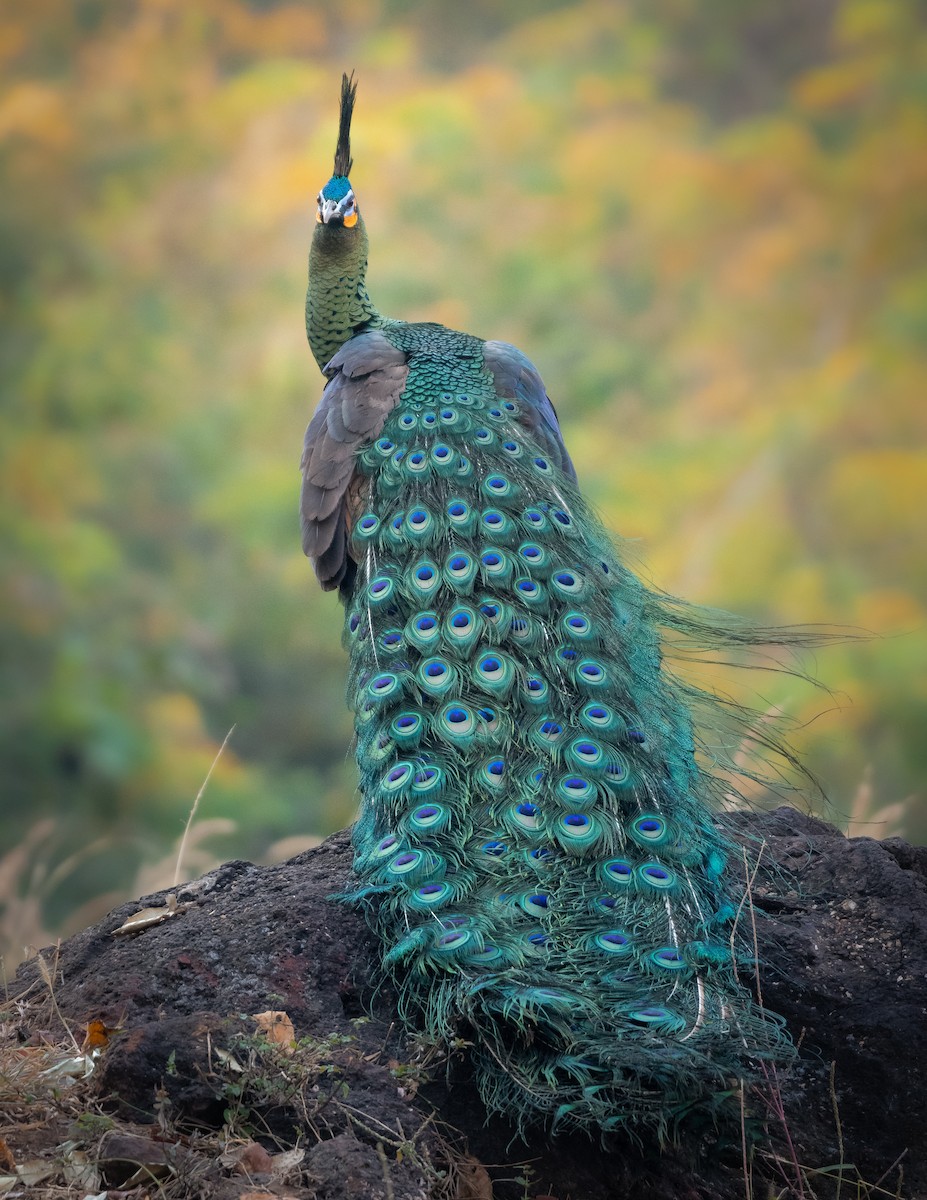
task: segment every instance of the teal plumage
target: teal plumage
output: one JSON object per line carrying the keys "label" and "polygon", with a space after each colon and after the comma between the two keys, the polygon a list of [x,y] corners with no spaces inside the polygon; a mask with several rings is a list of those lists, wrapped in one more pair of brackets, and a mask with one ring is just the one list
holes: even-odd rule
{"label": "teal plumage", "polygon": [[604,1131],[622,1128],[666,1137],[690,1110],[716,1106],[761,1058],[786,1058],[789,1044],[778,1020],[756,1004],[736,974],[747,955],[727,866],[730,846],[712,816],[711,800],[728,787],[697,764],[690,703],[698,697],[673,678],[662,661],[661,630],[708,633],[717,642],[751,639],[745,626],[716,628],[711,617],[655,596],[624,566],[611,539],[584,500],[537,369],[517,349],[432,325],[386,320],[365,292],[366,237],[351,184],[348,134],[355,89],[345,79],[335,175],[321,194],[310,266],[306,329],[328,383],[306,435],[302,505],[304,544],[324,587],[341,589],[362,803],[354,834],[357,892],[382,943],[384,965],[397,984],[401,1016],[440,1039],[467,1036],[484,1100],[523,1128],[537,1123]]}

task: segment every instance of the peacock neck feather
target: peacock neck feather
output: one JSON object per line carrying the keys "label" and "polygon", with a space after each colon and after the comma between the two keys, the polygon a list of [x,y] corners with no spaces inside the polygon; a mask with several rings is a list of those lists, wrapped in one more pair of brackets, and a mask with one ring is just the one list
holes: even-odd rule
{"label": "peacock neck feather", "polygon": [[312,241],[309,260],[309,282],[306,300],[306,328],[311,350],[321,369],[345,342],[358,333],[373,328],[381,328],[385,322],[368,295],[366,285],[368,240],[362,217],[358,215],[356,224],[350,228],[340,225],[317,224]]}

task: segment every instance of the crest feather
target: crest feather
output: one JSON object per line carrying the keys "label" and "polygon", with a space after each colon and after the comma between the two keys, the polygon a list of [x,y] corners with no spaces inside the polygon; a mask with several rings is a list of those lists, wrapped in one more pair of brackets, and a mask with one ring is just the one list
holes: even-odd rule
{"label": "crest feather", "polygon": [[354,80],[353,70],[350,77],[345,73],[342,78],[340,105],[339,134],[334,161],[334,175],[345,177],[349,175],[353,162],[350,151],[350,129],[357,89],[357,84]]}

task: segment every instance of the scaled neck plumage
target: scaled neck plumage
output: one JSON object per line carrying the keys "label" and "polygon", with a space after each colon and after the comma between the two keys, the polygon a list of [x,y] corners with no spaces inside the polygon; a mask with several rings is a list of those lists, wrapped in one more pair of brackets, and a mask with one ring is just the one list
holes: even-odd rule
{"label": "scaled neck plumage", "polygon": [[311,350],[321,369],[347,340],[364,330],[381,327],[385,321],[367,294],[366,281],[368,241],[362,217],[358,214],[356,224],[350,228],[343,225],[317,224],[311,247],[309,261],[309,280],[306,303],[306,328]]}

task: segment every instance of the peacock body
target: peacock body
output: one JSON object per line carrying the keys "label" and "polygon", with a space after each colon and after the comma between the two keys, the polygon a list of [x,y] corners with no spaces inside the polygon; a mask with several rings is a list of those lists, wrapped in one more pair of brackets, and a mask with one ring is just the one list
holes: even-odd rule
{"label": "peacock body", "polygon": [[341,589],[363,807],[353,833],[359,886],[406,1018],[443,1040],[467,1032],[484,1101],[523,1128],[535,1122],[605,1131],[623,1127],[666,1135],[689,1110],[719,1102],[761,1057],[782,1057],[789,1046],[778,1020],[756,1005],[736,974],[744,955],[727,863],[729,847],[709,803],[721,785],[697,764],[687,693],[661,662],[660,626],[692,621],[661,601],[623,565],[612,541],[584,501],[540,375],[520,350],[434,325],[386,320],[366,294],[366,235],[349,180],[348,134],[355,89],[345,78],[335,175],[322,191],[311,257],[306,329],[328,384],[306,434],[302,504],[304,542],[323,587]]}

